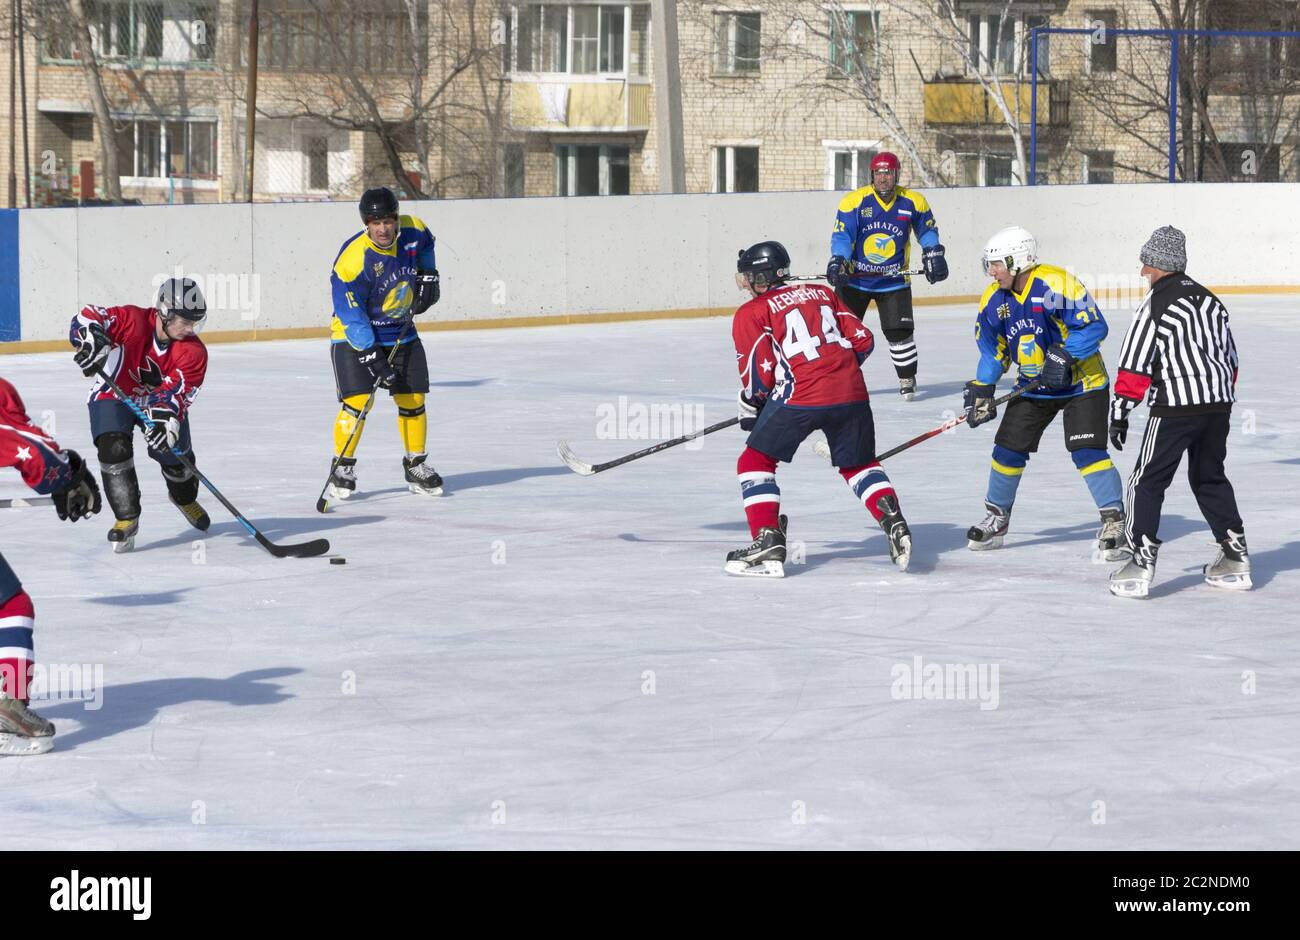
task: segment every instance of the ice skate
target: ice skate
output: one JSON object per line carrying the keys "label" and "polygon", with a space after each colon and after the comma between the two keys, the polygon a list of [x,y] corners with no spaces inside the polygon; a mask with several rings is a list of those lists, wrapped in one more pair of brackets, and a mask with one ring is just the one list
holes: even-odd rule
{"label": "ice skate", "polygon": [[1108,508],[1099,510],[1102,524],[1098,532],[1096,548],[1093,554],[1093,563],[1101,563],[1122,561],[1130,557],[1131,552],[1124,534],[1125,515],[1121,508]]}
{"label": "ice skate", "polygon": [[762,528],[751,545],[728,553],[724,570],[727,574],[748,577],[784,578],[784,564],[786,557],[786,535],[787,516],[781,515],[779,519],[779,528]]}
{"label": "ice skate", "polygon": [[888,538],[891,561],[902,571],[906,571],[910,561],[912,543],[910,531],[895,498],[886,495],[880,497],[876,504],[877,508],[883,514],[879,524]]}
{"label": "ice skate", "polygon": [[915,377],[899,377],[899,389],[901,397],[906,401],[913,401],[917,390],[917,385]]}
{"label": "ice skate", "polygon": [[325,500],[329,502],[341,501],[347,499],[355,492],[357,483],[356,470],[356,459],[352,457],[340,457],[337,461],[326,489]]}
{"label": "ice skate", "polygon": [[108,541],[112,542],[114,553],[124,553],[131,552],[135,545],[135,537],[138,531],[138,519],[130,520],[117,520],[107,534]]}
{"label": "ice skate", "polygon": [[1238,533],[1228,530],[1228,537],[1218,543],[1219,551],[1216,560],[1210,565],[1204,566],[1203,571],[1206,583],[1219,588],[1242,591],[1251,589],[1253,585],[1251,578],[1251,565],[1243,533]]}
{"label": "ice skate", "polygon": [[53,723],[34,712],[21,700],[0,696],[0,756],[28,756],[47,752],[52,749],[55,727]]}
{"label": "ice skate", "polygon": [[182,504],[175,499],[169,496],[170,500],[181,512],[193,527],[201,531],[207,531],[210,526],[210,517],[196,500],[188,503]]}
{"label": "ice skate", "polygon": [[1010,509],[1005,510],[986,500],[985,505],[988,514],[982,522],[968,529],[968,549],[975,551],[998,549],[1003,545],[1004,537],[1009,528]]}
{"label": "ice skate", "polygon": [[443,496],[443,478],[430,466],[426,466],[425,462],[427,458],[427,454],[419,454],[412,457],[403,457],[403,465],[409,490],[413,493],[429,496]]}
{"label": "ice skate", "polygon": [[1125,565],[1110,574],[1109,587],[1111,593],[1119,597],[1144,598],[1148,596],[1150,586],[1153,581],[1157,555],[1160,542],[1153,542],[1143,535],[1143,545],[1132,552],[1132,556]]}

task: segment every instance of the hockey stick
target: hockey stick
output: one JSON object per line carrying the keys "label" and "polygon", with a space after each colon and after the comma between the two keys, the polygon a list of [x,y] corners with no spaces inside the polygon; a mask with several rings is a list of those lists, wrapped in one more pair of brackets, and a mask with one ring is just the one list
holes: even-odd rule
{"label": "hockey stick", "polygon": [[53,498],[50,496],[33,496],[29,497],[10,498],[0,499],[0,509],[13,508],[22,508],[37,505],[48,505],[53,503]]}
{"label": "hockey stick", "polygon": [[[225,507],[259,544],[277,558],[290,557],[314,557],[329,551],[329,541],[323,538],[293,545],[279,545],[271,541],[250,522],[210,481],[179,448],[173,447],[171,452]],[[112,379],[101,369],[96,369],[97,373],[118,398],[131,409],[147,431],[154,427],[154,423],[134,401],[128,397]]]}
{"label": "hockey stick", "polygon": [[[965,411],[960,415],[945,422],[941,425],[881,454],[876,457],[877,462],[887,459],[958,426],[968,420]],[[992,402],[994,407],[1015,399],[1038,386],[1041,382],[1041,378],[1037,378],[1025,386],[996,399]],[[814,443],[814,452],[828,461],[832,459],[828,443],[823,439]]]}
{"label": "hockey stick", "polygon": [[598,464],[589,464],[579,460],[565,441],[557,442],[557,453],[569,469],[581,475],[591,475],[641,458],[740,423],[740,417],[734,417],[694,433],[675,438],[613,460]]}
{"label": "hockey stick", "polygon": [[[846,279],[857,277],[872,276],[882,277],[887,276],[919,276],[925,274],[924,269],[912,270],[901,270],[892,268],[878,270],[856,271],[846,276]],[[815,281],[828,282],[825,273],[815,275],[791,275],[785,279],[793,282]]]}
{"label": "hockey stick", "polygon": [[[354,439],[359,432],[375,400],[380,380],[375,379],[365,405],[354,423],[353,428],[340,453],[332,459],[329,475],[316,503],[316,512],[324,514],[328,509],[328,501],[325,496],[331,484],[333,475],[343,455],[347,453],[351,447]],[[414,322],[413,317],[409,317],[397,337],[387,359],[390,366],[394,362],[397,350],[408,329]]]}

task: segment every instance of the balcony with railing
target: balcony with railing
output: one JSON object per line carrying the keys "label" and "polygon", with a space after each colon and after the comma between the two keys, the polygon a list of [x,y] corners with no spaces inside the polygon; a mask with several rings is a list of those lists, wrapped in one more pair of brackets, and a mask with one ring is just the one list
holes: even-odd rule
{"label": "balcony with railing", "polygon": [[[927,125],[938,126],[964,125],[981,126],[1005,124],[1006,119],[993,94],[975,78],[929,80],[924,86],[924,117]],[[1038,86],[1037,119],[1041,127],[1069,125],[1070,90],[1068,80],[1039,78]],[[1033,107],[1033,90],[1029,80],[1008,78],[989,79],[996,83],[1013,116],[1023,123],[1029,123]]]}

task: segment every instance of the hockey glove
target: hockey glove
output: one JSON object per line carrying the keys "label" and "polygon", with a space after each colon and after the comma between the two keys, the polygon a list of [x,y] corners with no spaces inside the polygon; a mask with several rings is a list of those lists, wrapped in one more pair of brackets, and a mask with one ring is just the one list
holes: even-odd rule
{"label": "hockey glove", "polygon": [[395,385],[399,377],[385,356],[382,347],[374,346],[358,352],[358,361],[369,372],[377,386],[389,389]]}
{"label": "hockey glove", "polygon": [[92,322],[86,325],[74,327],[70,339],[76,347],[73,359],[87,377],[94,375],[111,351],[113,343],[100,324]]}
{"label": "hockey glove", "polygon": [[932,284],[945,280],[950,273],[945,258],[945,250],[941,243],[923,251],[922,263],[927,281]]}
{"label": "hockey glove", "polygon": [[82,518],[98,513],[102,507],[102,500],[99,488],[93,476],[87,469],[81,457],[75,451],[69,450],[64,452],[69,462],[71,473],[71,482],[63,489],[51,494],[59,519],[75,522]]}
{"label": "hockey glove", "polygon": [[762,398],[755,402],[748,399],[742,388],[738,395],[738,414],[740,428],[745,431],[751,431],[754,427],[758,416],[762,409],[766,399]]}
{"label": "hockey glove", "polygon": [[1109,439],[1113,447],[1118,451],[1122,451],[1126,440],[1129,427],[1129,423],[1127,418],[1111,420],[1109,427]]}
{"label": "hockey glove", "polygon": [[176,414],[171,409],[163,407],[155,407],[150,410],[149,418],[152,423],[151,427],[146,428],[144,435],[149,449],[162,454],[169,453],[175,446],[180,434],[180,421]]}
{"label": "hockey glove", "polygon": [[993,419],[997,413],[997,409],[993,399],[995,389],[995,385],[985,385],[971,381],[965,384],[963,399],[963,404],[966,414],[968,426],[974,428]]}
{"label": "hockey glove", "polygon": [[1073,375],[1074,357],[1060,344],[1051,347],[1047,350],[1044,364],[1041,371],[1042,385],[1046,388],[1065,388],[1074,384]]}
{"label": "hockey glove", "polygon": [[832,287],[838,287],[848,279],[853,272],[853,266],[851,261],[841,256],[833,256],[827,267],[826,279]]}
{"label": "hockey glove", "polygon": [[440,281],[437,269],[429,271],[422,271],[418,273],[414,281],[414,298],[411,311],[413,316],[421,314],[437,303],[440,298]]}

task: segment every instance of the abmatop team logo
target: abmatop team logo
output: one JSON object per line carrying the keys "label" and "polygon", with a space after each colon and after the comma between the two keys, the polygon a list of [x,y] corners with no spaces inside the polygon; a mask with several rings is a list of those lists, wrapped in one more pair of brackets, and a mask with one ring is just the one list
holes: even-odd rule
{"label": "abmatop team logo", "polygon": [[880,232],[868,234],[863,243],[863,254],[866,261],[872,264],[883,264],[893,257],[895,250],[895,243],[890,235]]}

